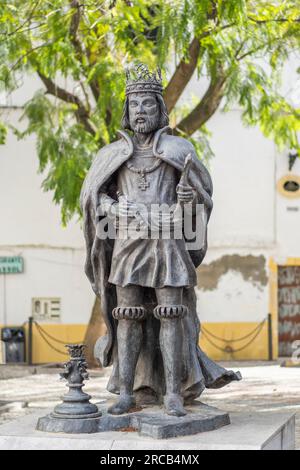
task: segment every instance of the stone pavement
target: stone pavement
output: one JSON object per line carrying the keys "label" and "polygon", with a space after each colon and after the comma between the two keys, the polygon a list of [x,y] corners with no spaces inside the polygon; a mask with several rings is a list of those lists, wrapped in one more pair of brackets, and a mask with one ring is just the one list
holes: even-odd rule
{"label": "stone pavement", "polygon": [[[206,390],[201,400],[207,404],[229,412],[259,412],[270,413],[285,412],[296,413],[296,448],[300,450],[300,368],[282,368],[276,363],[261,363],[242,363],[226,364],[226,367],[241,371],[243,378],[242,382],[234,382],[225,388],[217,390]],[[0,408],[0,424],[24,415],[40,408],[51,408],[59,401],[59,397],[65,393],[64,383],[52,373],[46,373],[46,368],[41,375],[39,370],[35,375],[0,380],[0,402],[10,402],[9,406],[5,404],[2,413]],[[95,403],[113,397],[105,388],[110,370],[92,371],[90,380],[84,390],[92,395]],[[4,374],[2,369],[2,378]]]}

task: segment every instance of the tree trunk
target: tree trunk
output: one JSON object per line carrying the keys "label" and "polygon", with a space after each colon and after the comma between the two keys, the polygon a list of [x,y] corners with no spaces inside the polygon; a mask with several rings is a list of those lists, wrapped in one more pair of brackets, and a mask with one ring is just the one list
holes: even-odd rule
{"label": "tree trunk", "polygon": [[87,362],[90,367],[99,367],[99,363],[95,360],[94,355],[94,346],[97,340],[100,336],[104,335],[106,331],[106,327],[104,322],[100,304],[100,301],[98,297],[95,297],[95,301],[93,307],[91,315],[87,329],[84,341],[87,346],[85,353]]}
{"label": "tree trunk", "polygon": [[182,59],[177,67],[166,88],[164,94],[164,101],[170,114],[183,92],[185,88],[189,82],[196,68],[200,50],[200,44],[198,38],[194,38],[190,45],[189,49],[189,53],[187,59]]}

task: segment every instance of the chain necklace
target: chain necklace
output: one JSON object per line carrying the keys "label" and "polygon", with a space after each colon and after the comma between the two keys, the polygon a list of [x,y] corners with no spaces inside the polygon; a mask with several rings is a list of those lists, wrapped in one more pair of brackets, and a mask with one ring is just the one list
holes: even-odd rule
{"label": "chain necklace", "polygon": [[159,167],[162,162],[161,158],[157,158],[155,162],[152,166],[148,167],[141,168],[137,168],[131,163],[127,161],[126,164],[127,168],[131,171],[139,175],[139,180],[138,185],[139,189],[140,189],[144,191],[148,188],[150,187],[150,183],[146,179],[146,174],[153,172],[153,171]]}

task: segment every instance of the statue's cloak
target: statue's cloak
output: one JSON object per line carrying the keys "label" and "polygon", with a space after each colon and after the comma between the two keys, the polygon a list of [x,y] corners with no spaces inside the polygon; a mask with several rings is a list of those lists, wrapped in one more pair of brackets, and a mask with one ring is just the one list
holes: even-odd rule
{"label": "statue's cloak", "polygon": [[[113,370],[108,385],[108,390],[114,393],[119,393],[118,357],[117,353],[116,322],[112,316],[112,310],[117,306],[116,287],[108,282],[110,271],[114,240],[108,238],[104,240],[97,237],[96,226],[101,218],[97,213],[99,194],[102,187],[111,177],[133,154],[133,144],[130,135],[120,131],[121,139],[106,146],[99,151],[86,177],[81,194],[81,205],[83,213],[83,226],[87,252],[85,271],[95,293],[100,298],[102,311],[108,334],[98,339],[95,348],[95,356],[105,368],[113,363]],[[240,380],[240,374],[226,370],[208,358],[198,345],[200,326],[196,308],[196,297],[195,288],[184,288],[183,297],[183,304],[189,308],[189,314],[182,320],[183,334],[182,363],[182,395],[187,399],[193,399],[200,395],[205,388],[219,388],[234,380]],[[204,240],[200,249],[189,251],[196,269],[200,265],[206,253],[207,245],[207,224],[212,208],[212,184],[210,176],[203,164],[198,160],[193,145],[185,139],[167,134],[168,127],[156,132],[153,143],[153,154],[182,172],[186,155],[191,152],[193,160],[189,174],[189,182],[196,192],[199,200],[204,204],[204,213],[203,226]],[[149,314],[143,324],[143,343],[137,366],[134,387],[135,392],[149,390],[157,397],[163,396],[165,387],[162,360],[159,344],[159,334],[160,322]],[[156,304],[154,289],[145,288],[145,307],[152,312]],[[109,195],[117,201],[116,188],[108,188]]]}

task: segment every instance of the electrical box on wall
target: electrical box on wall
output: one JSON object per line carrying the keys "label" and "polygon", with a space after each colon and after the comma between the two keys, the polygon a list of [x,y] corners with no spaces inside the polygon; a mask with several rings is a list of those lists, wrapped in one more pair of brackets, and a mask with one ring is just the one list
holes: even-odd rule
{"label": "electrical box on wall", "polygon": [[61,317],[61,298],[32,298],[32,314],[33,318],[37,321],[59,321]]}

